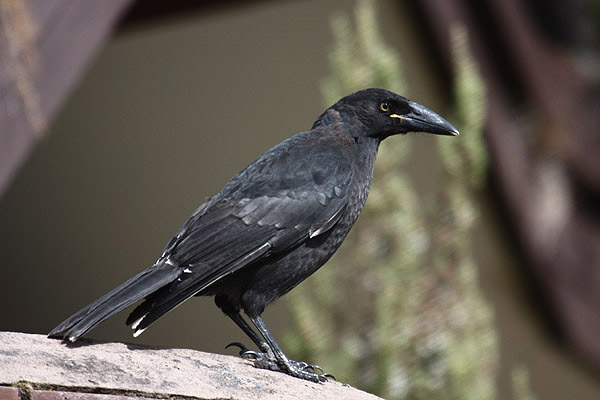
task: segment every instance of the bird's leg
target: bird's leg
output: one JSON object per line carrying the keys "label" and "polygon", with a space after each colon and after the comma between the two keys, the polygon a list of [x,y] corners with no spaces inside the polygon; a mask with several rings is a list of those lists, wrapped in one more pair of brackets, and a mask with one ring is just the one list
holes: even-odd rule
{"label": "bird's leg", "polygon": [[[302,362],[291,360],[285,355],[267,328],[260,316],[249,317],[257,329],[264,338],[271,352],[274,356],[278,369],[292,376],[315,382],[323,382],[330,378],[336,379],[331,374],[314,372],[317,370],[324,371],[320,367]],[[265,366],[261,365],[263,360],[258,359],[255,363],[255,367],[272,369],[272,362],[269,358]]]}
{"label": "bird's leg", "polygon": [[251,359],[255,360],[265,358],[262,354],[265,354],[267,358],[275,362],[275,357],[269,346],[252,328],[241,315],[239,312],[230,312],[225,314],[230,317],[242,330],[258,347],[262,353],[258,353],[249,349],[241,343],[237,342],[230,343],[226,347],[236,346],[240,348],[239,355],[243,358]]}

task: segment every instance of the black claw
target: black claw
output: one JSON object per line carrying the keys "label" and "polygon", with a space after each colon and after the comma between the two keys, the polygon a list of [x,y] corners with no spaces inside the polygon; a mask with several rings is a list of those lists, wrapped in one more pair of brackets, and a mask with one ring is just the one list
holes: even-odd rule
{"label": "black claw", "polygon": [[263,354],[255,351],[250,350],[246,350],[246,351],[240,353],[241,358],[242,358],[255,361],[263,359]]}
{"label": "black claw", "polygon": [[309,372],[317,373],[319,370],[322,375],[325,372],[321,366],[314,364],[309,364],[303,369],[307,370],[307,369],[311,371]]}
{"label": "black claw", "polygon": [[240,357],[241,355],[249,350],[245,345],[239,342],[231,342],[233,343],[229,343],[226,347],[225,345],[225,349],[227,349],[231,347],[237,347],[240,349],[239,353]]}
{"label": "black claw", "polygon": [[250,350],[243,344],[239,342],[232,342],[225,347],[226,349],[230,347],[237,347],[240,349],[239,354],[240,357],[246,359],[256,361],[265,358],[263,353],[255,352],[257,351]]}
{"label": "black claw", "polygon": [[310,364],[306,362],[299,362],[290,360],[294,367],[306,372],[311,373],[319,374],[323,374],[324,372],[323,368],[321,366],[314,364]]}

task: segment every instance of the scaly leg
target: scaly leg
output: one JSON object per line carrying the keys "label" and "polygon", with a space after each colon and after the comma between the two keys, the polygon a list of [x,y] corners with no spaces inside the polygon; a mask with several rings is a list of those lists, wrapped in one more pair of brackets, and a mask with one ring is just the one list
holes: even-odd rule
{"label": "scaly leg", "polygon": [[[330,378],[336,379],[331,374],[323,373],[319,374],[314,371],[318,370],[323,371],[319,366],[309,364],[288,359],[270,333],[260,316],[249,317],[259,332],[264,338],[269,349],[269,353],[262,353],[266,359],[258,358],[255,362],[256,367],[272,369],[274,361],[279,370],[295,377],[316,382],[323,382]],[[275,360],[271,359],[270,352],[274,355]]]}

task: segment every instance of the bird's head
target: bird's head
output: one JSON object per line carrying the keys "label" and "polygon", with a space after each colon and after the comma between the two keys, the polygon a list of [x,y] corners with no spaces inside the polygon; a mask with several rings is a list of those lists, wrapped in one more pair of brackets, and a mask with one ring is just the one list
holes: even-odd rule
{"label": "bird's head", "polygon": [[455,136],[459,135],[458,130],[442,117],[429,109],[404,97],[384,89],[365,89],[349,95],[341,99],[322,115],[322,117],[335,119],[339,118],[348,122],[354,127],[351,134],[356,137],[361,136],[373,137],[382,140],[389,136],[397,134],[405,134],[409,132],[424,132],[434,134]]}

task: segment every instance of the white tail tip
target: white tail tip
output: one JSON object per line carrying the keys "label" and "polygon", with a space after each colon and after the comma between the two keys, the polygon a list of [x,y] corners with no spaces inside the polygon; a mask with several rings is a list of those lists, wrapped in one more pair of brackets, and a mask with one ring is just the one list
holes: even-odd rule
{"label": "white tail tip", "polygon": [[139,325],[146,315],[145,313],[143,316],[137,319],[132,323],[131,328],[134,330],[136,330]]}
{"label": "white tail tip", "polygon": [[138,330],[133,333],[133,337],[137,337],[143,333],[146,329],[145,327],[144,329],[142,329]]}

